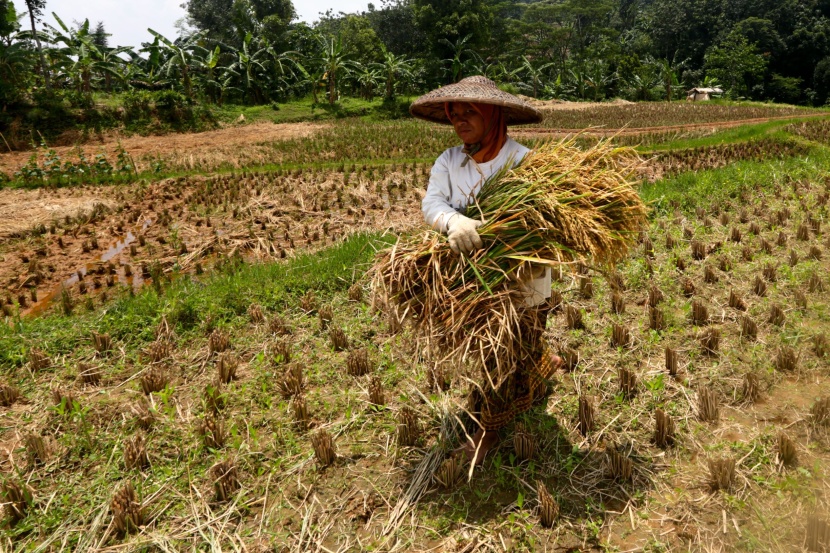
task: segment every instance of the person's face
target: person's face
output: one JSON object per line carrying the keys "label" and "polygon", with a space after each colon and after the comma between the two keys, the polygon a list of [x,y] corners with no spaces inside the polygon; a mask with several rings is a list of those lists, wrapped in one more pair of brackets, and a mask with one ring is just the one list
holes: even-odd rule
{"label": "person's face", "polygon": [[481,142],[484,138],[486,126],[484,119],[473,107],[470,103],[462,102],[455,102],[450,105],[449,115],[450,119],[456,133],[465,144],[473,144]]}

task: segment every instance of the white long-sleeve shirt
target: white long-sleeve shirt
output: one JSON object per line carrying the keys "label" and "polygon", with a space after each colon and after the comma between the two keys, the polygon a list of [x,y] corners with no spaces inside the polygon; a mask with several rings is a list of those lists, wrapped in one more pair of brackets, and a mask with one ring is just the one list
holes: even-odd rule
{"label": "white long-sleeve shirt", "polygon": [[[426,194],[422,201],[422,210],[426,222],[435,230],[446,233],[449,220],[472,203],[486,180],[509,162],[514,166],[520,162],[529,151],[526,147],[509,138],[493,160],[481,164],[462,152],[463,146],[453,147],[443,152],[436,161],[432,168]],[[544,302],[551,294],[551,268],[541,268],[533,273],[534,278],[526,282],[522,287],[527,295],[526,304],[532,306]]]}

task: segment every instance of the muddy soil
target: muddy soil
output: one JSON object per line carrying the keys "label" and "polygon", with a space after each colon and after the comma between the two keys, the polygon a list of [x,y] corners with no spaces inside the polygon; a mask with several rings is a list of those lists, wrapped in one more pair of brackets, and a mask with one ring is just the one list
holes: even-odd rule
{"label": "muddy soil", "polygon": [[66,289],[74,302],[106,293],[121,286],[138,288],[154,275],[175,271],[201,271],[209,261],[238,253],[249,259],[273,259],[294,256],[295,252],[323,247],[354,231],[386,229],[402,231],[421,223],[419,204],[427,179],[423,168],[420,174],[391,172],[371,180],[361,175],[345,176],[337,172],[300,175],[261,174],[244,177],[221,176],[169,179],[148,185],[28,191],[0,190],[0,213],[14,213],[13,221],[0,226],[0,303],[25,315],[38,314],[55,303]]}

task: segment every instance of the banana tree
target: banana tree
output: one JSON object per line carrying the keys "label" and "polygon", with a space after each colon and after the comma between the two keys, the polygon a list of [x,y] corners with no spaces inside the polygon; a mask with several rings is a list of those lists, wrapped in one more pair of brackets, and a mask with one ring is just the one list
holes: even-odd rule
{"label": "banana tree", "polygon": [[263,103],[265,99],[261,81],[265,79],[267,72],[268,54],[268,46],[253,45],[253,35],[249,31],[243,41],[242,48],[236,51],[236,60],[229,66],[229,70],[233,71],[240,75],[243,89],[253,104]]}
{"label": "banana tree", "polygon": [[191,73],[191,68],[194,64],[194,57],[205,57],[207,49],[199,43],[204,37],[205,33],[201,31],[178,40],[174,43],[153,29],[148,28],[149,32],[160,41],[169,57],[160,69],[165,72],[168,77],[174,73],[178,73],[186,94],[189,98],[193,97]]}
{"label": "banana tree", "polygon": [[412,66],[413,60],[409,59],[402,55],[397,57],[382,46],[383,61],[374,65],[381,71],[385,80],[385,89],[384,98],[388,100],[394,98],[394,89],[396,81],[405,78],[412,78]]}
{"label": "banana tree", "polygon": [[338,96],[337,91],[337,83],[339,78],[348,76],[351,72],[354,65],[344,47],[340,37],[328,37],[320,36],[318,39],[320,47],[320,52],[314,61],[316,66],[323,70],[323,79],[327,82],[328,88],[328,101],[331,106],[336,102]]}
{"label": "banana tree", "polygon": [[382,75],[379,69],[372,64],[367,65],[359,64],[355,64],[355,69],[352,74],[352,78],[357,85],[360,92],[360,96],[364,99],[371,100],[375,97],[375,89],[379,86]]}
{"label": "banana tree", "polygon": [[482,62],[481,57],[474,51],[466,46],[472,37],[472,33],[465,36],[465,37],[457,39],[454,43],[445,38],[439,41],[449,47],[452,57],[443,59],[442,62],[447,64],[450,77],[453,83],[461,80],[471,65],[477,62]]}
{"label": "banana tree", "polygon": [[540,86],[543,86],[543,82],[545,75],[545,71],[555,64],[551,62],[536,66],[525,56],[522,56],[522,62],[517,72],[518,73],[524,74],[528,84],[532,91],[532,95],[534,98],[538,98]]}

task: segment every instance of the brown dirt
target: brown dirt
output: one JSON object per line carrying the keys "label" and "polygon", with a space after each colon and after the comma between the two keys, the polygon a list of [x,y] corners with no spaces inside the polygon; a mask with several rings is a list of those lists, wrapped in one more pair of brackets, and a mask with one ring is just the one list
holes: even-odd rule
{"label": "brown dirt", "polygon": [[[234,126],[206,132],[185,134],[171,134],[159,136],[144,136],[122,137],[115,135],[106,135],[96,143],[88,143],[78,146],[61,146],[53,148],[61,158],[75,159],[78,147],[89,159],[102,152],[111,160],[115,159],[116,151],[120,144],[134,159],[142,170],[138,161],[147,157],[194,157],[209,156],[221,150],[283,140],[306,137],[324,127],[325,125],[309,123],[288,123],[278,124],[261,122],[242,126]],[[12,173],[26,164],[33,152],[15,151],[0,154],[0,171]]]}
{"label": "brown dirt", "polygon": [[74,216],[81,212],[89,212],[97,203],[111,208],[114,204],[111,187],[85,188],[63,189],[53,192],[40,189],[35,191],[25,190],[0,189],[0,241],[27,231],[39,225],[48,226],[52,221],[61,220],[67,216]]}

